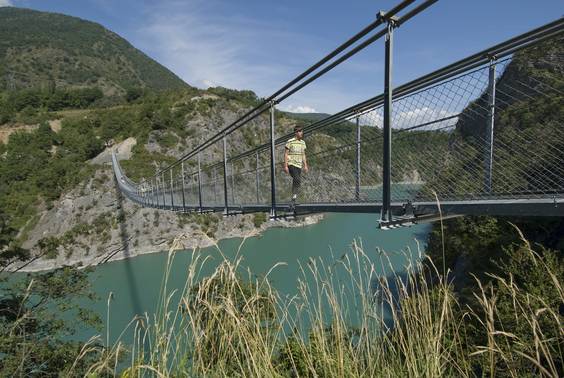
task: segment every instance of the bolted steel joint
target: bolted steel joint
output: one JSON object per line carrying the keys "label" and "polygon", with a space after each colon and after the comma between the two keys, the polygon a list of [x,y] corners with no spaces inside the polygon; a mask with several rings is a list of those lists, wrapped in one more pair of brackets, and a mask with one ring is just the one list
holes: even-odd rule
{"label": "bolted steel joint", "polygon": [[381,10],[376,14],[376,18],[377,20],[381,20],[388,23],[388,27],[390,27],[394,28],[398,26],[398,18],[395,16],[387,16],[386,12]]}
{"label": "bolted steel joint", "polygon": [[487,57],[490,62],[491,63],[495,63],[498,59],[497,55],[489,53],[488,52],[485,56]]}

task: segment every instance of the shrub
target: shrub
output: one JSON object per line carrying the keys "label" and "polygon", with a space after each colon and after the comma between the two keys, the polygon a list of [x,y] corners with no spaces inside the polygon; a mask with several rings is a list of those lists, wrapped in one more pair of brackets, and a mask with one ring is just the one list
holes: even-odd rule
{"label": "shrub", "polygon": [[60,241],[56,236],[50,236],[40,239],[37,244],[41,252],[46,258],[51,259],[55,259],[58,255],[58,248],[60,245]]}
{"label": "shrub", "polygon": [[259,228],[265,221],[266,223],[266,213],[262,213],[262,212],[260,213],[254,213],[253,216],[253,223],[255,227],[255,228]]}

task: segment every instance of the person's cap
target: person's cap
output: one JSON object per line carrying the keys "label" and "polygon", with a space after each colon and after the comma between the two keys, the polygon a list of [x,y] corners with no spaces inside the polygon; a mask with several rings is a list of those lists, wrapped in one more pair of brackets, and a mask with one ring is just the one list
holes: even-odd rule
{"label": "person's cap", "polygon": [[301,126],[295,126],[294,128],[294,132],[303,131],[303,127]]}

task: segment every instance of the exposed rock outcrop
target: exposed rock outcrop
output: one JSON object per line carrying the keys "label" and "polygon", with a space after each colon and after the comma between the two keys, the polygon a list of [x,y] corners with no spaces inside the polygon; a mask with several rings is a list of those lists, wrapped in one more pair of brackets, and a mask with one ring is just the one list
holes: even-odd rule
{"label": "exposed rock outcrop", "polygon": [[52,269],[63,265],[80,264],[84,266],[95,265],[106,262],[169,249],[174,239],[180,237],[182,249],[200,248],[212,245],[216,240],[235,237],[254,236],[271,227],[297,227],[314,223],[321,219],[321,215],[311,216],[295,221],[267,221],[256,227],[253,214],[224,217],[218,214],[196,215],[185,215],[162,210],[143,208],[122,197],[116,189],[111,167],[107,166],[97,171],[94,177],[85,182],[56,201],[51,209],[43,212],[22,247],[32,250],[34,255],[43,255],[58,251],[56,258],[41,257],[26,265],[23,271],[34,271]]}

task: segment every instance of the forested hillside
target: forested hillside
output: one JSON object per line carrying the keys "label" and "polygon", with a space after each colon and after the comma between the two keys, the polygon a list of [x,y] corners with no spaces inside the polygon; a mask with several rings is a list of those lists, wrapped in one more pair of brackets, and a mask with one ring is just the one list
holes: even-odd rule
{"label": "forested hillside", "polygon": [[116,34],[96,23],[60,14],[50,13],[12,7],[0,7],[0,91],[6,90],[38,88],[48,89],[52,91],[56,88],[76,88],[97,87],[106,95],[123,95],[128,89],[141,88],[157,90],[186,88],[187,84],[170,71],[153,60]]}

